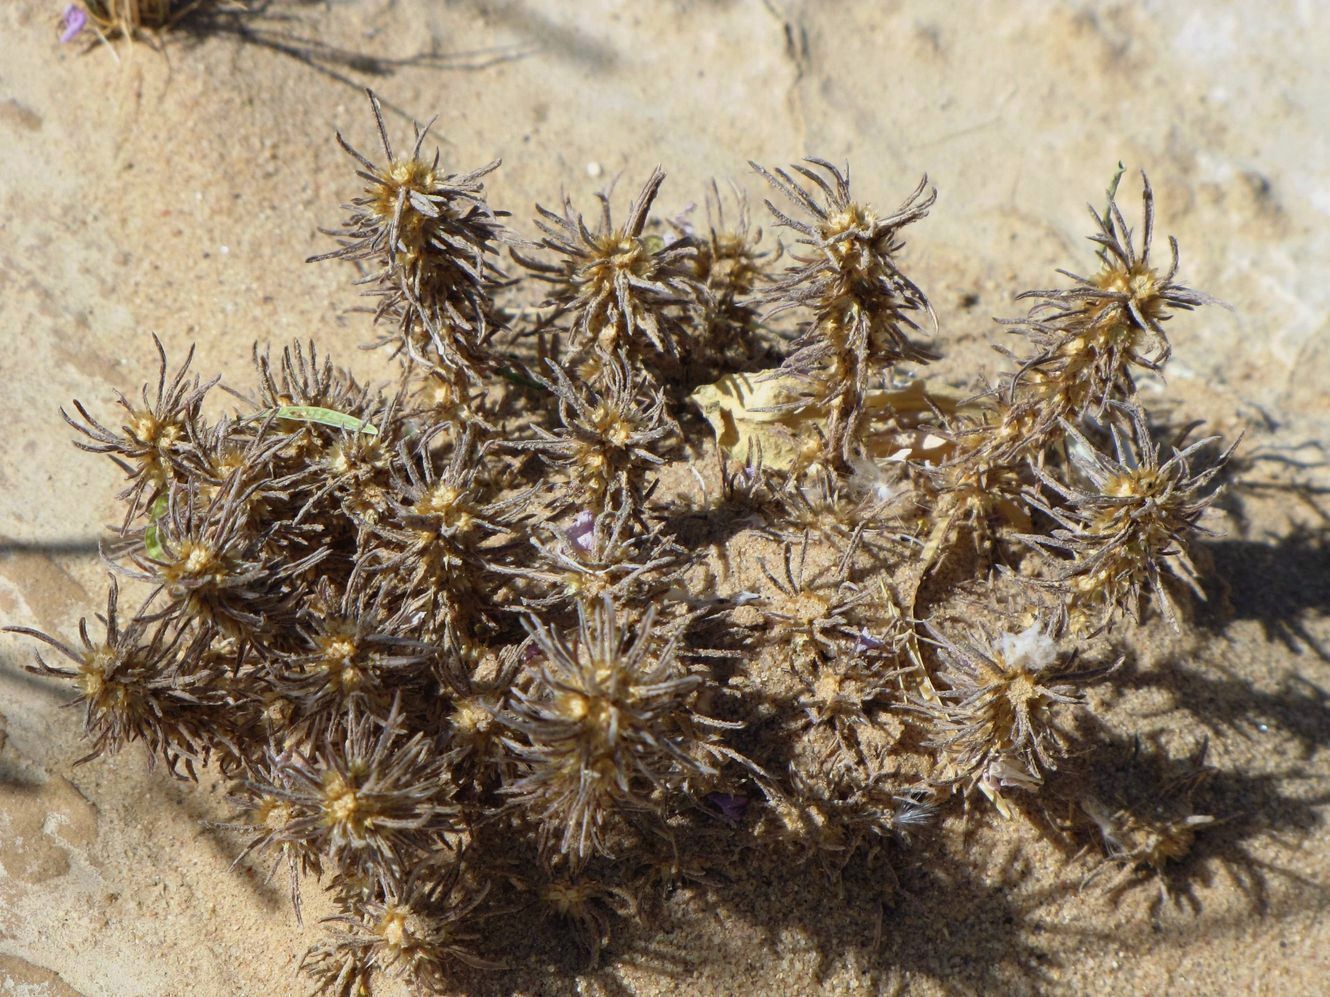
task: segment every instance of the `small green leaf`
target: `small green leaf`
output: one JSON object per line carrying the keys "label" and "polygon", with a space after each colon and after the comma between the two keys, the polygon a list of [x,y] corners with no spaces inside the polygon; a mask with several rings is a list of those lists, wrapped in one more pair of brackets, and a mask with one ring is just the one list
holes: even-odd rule
{"label": "small green leaf", "polygon": [[507,353],[507,357],[515,363],[511,366],[500,366],[496,368],[496,374],[514,384],[542,392],[548,392],[547,388],[520,372],[520,362],[515,354]]}
{"label": "small green leaf", "polygon": [[149,510],[151,521],[144,531],[144,544],[145,550],[149,557],[159,561],[164,560],[165,553],[161,543],[159,531],[157,524],[160,519],[167,512],[167,497],[164,493],[156,499]]}
{"label": "small green leaf", "polygon": [[315,423],[362,433],[373,436],[378,434],[378,429],[366,420],[330,409],[314,406],[282,406],[270,411],[279,419]]}

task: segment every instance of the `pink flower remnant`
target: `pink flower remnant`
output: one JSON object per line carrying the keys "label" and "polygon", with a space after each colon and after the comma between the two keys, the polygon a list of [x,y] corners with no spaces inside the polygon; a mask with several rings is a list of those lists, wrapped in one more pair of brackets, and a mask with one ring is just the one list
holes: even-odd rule
{"label": "pink flower remnant", "polygon": [[60,43],[64,44],[71,41],[80,34],[87,24],[88,15],[81,5],[71,3],[65,9],[62,16],[61,25]]}
{"label": "pink flower remnant", "polygon": [[565,532],[566,539],[585,551],[592,551],[595,543],[594,534],[595,523],[593,513],[589,510],[582,510],[578,514],[573,523]]}
{"label": "pink flower remnant", "polygon": [[864,653],[879,650],[885,646],[885,640],[870,634],[867,628],[862,628],[860,634],[856,637],[855,646],[856,653]]}
{"label": "pink flower remnant", "polygon": [[704,801],[715,809],[719,814],[732,823],[737,823],[742,820],[749,803],[749,799],[742,795],[713,792],[704,796]]}

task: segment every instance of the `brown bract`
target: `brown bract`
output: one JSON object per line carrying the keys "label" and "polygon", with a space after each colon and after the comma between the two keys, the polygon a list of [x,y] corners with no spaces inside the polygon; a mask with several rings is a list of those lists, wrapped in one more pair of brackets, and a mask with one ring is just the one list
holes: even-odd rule
{"label": "brown bract", "polygon": [[508,722],[525,771],[507,787],[513,798],[539,821],[541,844],[580,865],[605,849],[605,825],[619,810],[649,814],[652,792],[677,787],[689,779],[715,775],[714,760],[706,757],[711,724],[693,706],[703,677],[683,671],[676,658],[676,641],[654,632],[654,613],[649,611],[635,635],[621,631],[613,604],[606,598],[579,609],[577,631],[566,638],[537,623],[530,624],[533,639],[544,660],[536,685],[520,697]]}
{"label": "brown bract", "polygon": [[900,230],[926,216],[937,194],[928,190],[926,176],[897,210],[884,216],[851,197],[849,176],[825,160],[811,158],[791,168],[803,182],[781,169],[772,173],[752,162],[753,169],[804,215],[803,220],[787,215],[768,200],[767,207],[782,225],[800,233],[792,264],[765,294],[773,315],[796,308],[812,312],[782,367],[809,380],[811,397],[829,409],[826,437],[827,454],[842,470],[859,453],[864,394],[895,365],[904,361],[926,362],[932,355],[909,337],[918,329],[914,313],[934,314],[923,292],[898,267],[894,259],[903,249]]}
{"label": "brown bract", "polygon": [[441,169],[437,151],[432,159],[421,158],[429,126],[418,126],[410,153],[395,156],[376,95],[369,93],[386,162],[378,166],[337,135],[339,144],[361,167],[356,173],[367,186],[347,207],[349,216],[340,228],[329,231],[341,247],[311,260],[343,259],[367,263],[370,270],[359,280],[378,301],[375,318],[396,325],[395,348],[426,370],[437,366],[473,376],[494,364],[486,345],[495,328],[491,294],[504,278],[495,261],[496,248],[505,237],[502,223],[485,199],[483,178],[500,166],[498,161],[468,173],[450,174]]}
{"label": "brown bract", "polygon": [[592,229],[565,198],[562,215],[537,205],[540,217],[535,224],[545,236],[538,247],[557,257],[552,262],[513,251],[513,257],[537,279],[552,285],[545,304],[555,309],[556,320],[578,356],[597,350],[621,355],[639,365],[648,360],[651,368],[678,363],[679,354],[688,347],[689,332],[678,320],[677,309],[697,299],[700,287],[690,271],[694,248],[687,240],[664,241],[645,234],[649,213],[666,175],[657,168],[629,207],[627,221],[620,227],[613,223],[608,194],[600,194],[601,209],[597,225]]}

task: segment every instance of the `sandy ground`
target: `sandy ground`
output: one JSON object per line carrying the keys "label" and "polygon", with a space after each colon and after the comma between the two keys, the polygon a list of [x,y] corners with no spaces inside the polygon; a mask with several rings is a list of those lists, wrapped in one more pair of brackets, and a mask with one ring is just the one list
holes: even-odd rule
{"label": "sandy ground", "polygon": [[[682,209],[712,176],[745,178],[747,159],[779,165],[809,153],[851,162],[860,193],[893,204],[926,171],[941,191],[933,216],[912,234],[909,262],[940,313],[940,348],[990,371],[991,315],[1013,315],[1012,292],[1050,283],[1054,266],[1088,266],[1085,201],[1098,198],[1118,159],[1151,173],[1162,232],[1179,236],[1187,281],[1232,305],[1177,319],[1168,389],[1179,410],[1243,441],[1246,481],[1215,519],[1213,605],[1184,639],[1152,627],[1137,638],[1139,665],[1096,701],[1106,740],[1126,751],[1136,733],[1161,766],[1209,742],[1206,811],[1230,819],[1207,834],[1172,883],[1180,898],[1151,912],[1158,889],[1149,883],[1112,902],[1029,821],[946,823],[929,846],[892,857],[901,886],[885,911],[777,869],[738,875],[731,903],[706,910],[677,894],[650,935],[623,935],[600,970],[578,980],[532,973],[497,978],[488,987],[553,992],[931,992],[1318,993],[1330,978],[1330,745],[1330,552],[1322,490],[1330,372],[1330,64],[1330,10],[1320,3],[949,4],[775,0],[662,0],[654,3],[385,0],[273,3],[266,15],[173,34],[162,48],[56,45],[56,0],[9,0],[0,18],[0,621],[67,633],[102,599],[96,529],[116,517],[114,468],[73,450],[57,410],[75,397],[104,412],[115,390],[136,391],[153,366],[152,331],[176,358],[195,342],[199,370],[244,373],[251,342],[313,337],[370,377],[382,360],[352,350],[365,335],[339,267],[304,265],[354,186],[332,130],[368,147],[372,124],[357,86],[372,85],[407,116],[434,116],[446,160],[464,169],[502,156],[490,199],[524,221],[532,201],[586,196],[620,171],[632,190],[657,162],[670,173],[662,206]],[[213,779],[195,787],[148,770],[138,749],[80,767],[79,716],[59,708],[64,692],[22,670],[32,648],[6,635],[0,648],[0,994],[279,994],[307,989],[293,971],[323,909],[313,900],[301,928],[262,865],[232,864],[238,841],[202,823],[225,814]]]}

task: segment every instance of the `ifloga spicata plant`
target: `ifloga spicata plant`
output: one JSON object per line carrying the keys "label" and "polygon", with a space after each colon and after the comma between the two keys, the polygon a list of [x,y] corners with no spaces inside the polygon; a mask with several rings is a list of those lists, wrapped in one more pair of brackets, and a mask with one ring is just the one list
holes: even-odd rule
{"label": "ifloga spicata plant", "polygon": [[[95,757],[140,741],[182,779],[210,765],[226,779],[242,850],[286,869],[298,913],[301,884],[318,880],[340,909],[304,965],[324,990],[349,995],[388,973],[426,990],[504,961],[486,919],[529,906],[573,933],[592,961],[665,884],[711,889],[709,840],[816,861],[833,876],[852,856],[908,846],[937,817],[1038,799],[1058,765],[1093,754],[1077,721],[1092,683],[1111,681],[1116,656],[1101,639],[1153,613],[1182,628],[1200,577],[1195,545],[1227,454],[1211,439],[1162,441],[1135,385],[1170,356],[1169,319],[1208,300],[1179,283],[1177,243],[1160,266],[1149,182],[1139,237],[1110,192],[1106,211],[1095,210],[1096,269],[1057,288],[1029,292],[1005,374],[969,397],[918,375],[935,354],[922,335],[937,324],[925,292],[905,271],[904,240],[935,205],[926,179],[885,214],[857,198],[847,172],[822,159],[756,173],[775,191],[770,213],[793,245],[775,248],[712,186],[707,223],[653,216],[665,175],[656,169],[616,223],[608,194],[590,221],[570,203],[538,211],[538,242],[523,241],[486,199],[484,180],[499,164],[451,173],[425,151],[426,131],[395,147],[371,94],[383,158],[376,161],[341,139],[362,186],[323,259],[351,260],[402,375],[391,388],[368,387],[308,344],[255,350],[253,383],[222,413],[215,386],[161,356],[155,381],[109,416],[74,402],[78,447],[110,457],[126,474],[124,522],[102,549],[112,571],[106,614],[71,641],[16,627],[59,653],[34,669],[69,683]],[[1084,798],[1080,834],[1124,851],[1133,817]],[[693,403],[710,392],[729,397],[712,442]],[[1191,835],[1215,818],[1179,816]]]}

